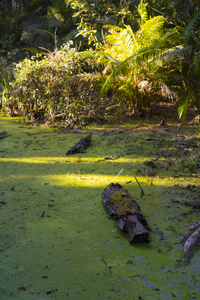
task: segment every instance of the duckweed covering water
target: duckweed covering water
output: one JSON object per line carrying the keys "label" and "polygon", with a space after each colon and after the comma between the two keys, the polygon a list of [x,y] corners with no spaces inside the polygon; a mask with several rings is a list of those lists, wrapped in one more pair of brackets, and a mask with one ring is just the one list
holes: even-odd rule
{"label": "duckweed covering water", "polygon": [[[185,143],[190,143],[192,137],[196,139],[194,129],[172,127],[168,129],[147,126],[140,129],[135,127],[87,129],[85,135],[64,130],[56,129],[28,127],[15,119],[1,118],[0,123],[0,131],[7,131],[8,136],[0,141],[0,208],[1,238],[0,243],[1,279],[0,296],[1,300],[21,299],[19,300],[78,299],[84,300],[93,299],[199,299],[200,288],[199,284],[200,276],[199,252],[194,255],[188,266],[175,267],[176,261],[182,254],[183,247],[181,241],[187,230],[199,220],[199,211],[181,204],[188,198],[192,200],[193,195],[186,187],[191,184],[199,187],[199,176],[186,176],[181,168],[180,158],[193,151],[193,147]],[[114,222],[109,219],[101,203],[101,195],[105,187],[112,182],[118,182],[126,188],[139,205],[151,228],[151,244],[133,246],[129,244]],[[65,153],[81,138],[92,131],[93,136],[91,145],[85,153],[65,157]],[[136,176],[146,195],[142,196],[134,176]],[[155,168],[151,168],[144,162],[154,160]]]}

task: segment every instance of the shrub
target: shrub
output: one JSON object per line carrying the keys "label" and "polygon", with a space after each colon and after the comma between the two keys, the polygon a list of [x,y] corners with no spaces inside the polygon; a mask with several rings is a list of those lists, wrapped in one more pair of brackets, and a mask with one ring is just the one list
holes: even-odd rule
{"label": "shrub", "polygon": [[70,73],[73,66],[73,57],[72,53],[76,50],[70,48],[69,44],[59,50],[45,56],[40,54],[38,54],[30,59],[26,58],[21,62],[16,65],[15,74],[15,79],[11,84],[13,92],[12,99],[17,99],[19,110],[25,115],[27,115],[33,118],[37,115],[40,114],[48,116],[52,116],[58,112],[63,112],[66,103],[68,99],[70,88],[68,82]]}
{"label": "shrub", "polygon": [[114,100],[112,99],[108,101],[108,97],[101,97],[100,93],[103,79],[103,75],[99,72],[103,69],[102,62],[98,63],[97,59],[98,53],[88,51],[79,53],[73,48],[71,48],[71,42],[60,49],[46,55],[37,54],[30,59],[25,59],[16,65],[15,72],[15,80],[10,84],[12,91],[12,98],[13,104],[17,99],[17,108],[19,113],[23,114],[24,117],[34,119],[39,118],[50,119],[53,121],[58,118],[66,119],[66,123],[81,123],[84,117],[90,121],[97,121],[105,118],[109,113],[108,105]]}

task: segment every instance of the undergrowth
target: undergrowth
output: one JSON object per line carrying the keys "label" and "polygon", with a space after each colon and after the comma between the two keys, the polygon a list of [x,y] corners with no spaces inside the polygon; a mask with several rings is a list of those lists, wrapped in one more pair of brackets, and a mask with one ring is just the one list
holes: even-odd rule
{"label": "undergrowth", "polygon": [[[112,105],[113,101],[107,97],[100,96],[101,87],[104,76],[101,72],[103,67],[102,62],[97,62],[98,56],[90,51],[79,53],[72,47],[72,43],[69,42],[58,50],[44,54],[39,54],[25,59],[13,66],[12,71],[14,78],[12,81],[7,75],[3,81],[1,97],[1,106],[4,113],[12,115],[23,115],[24,119],[50,120],[53,122],[57,119],[65,119],[66,124],[73,123],[82,123],[84,118],[90,121],[105,119],[108,114],[109,108]],[[6,71],[6,65],[1,67]]]}
{"label": "undergrowth", "polygon": [[106,94],[102,94],[102,88],[111,69],[107,57],[103,51],[93,51],[91,50],[79,52],[74,48],[72,42],[69,42],[53,52],[48,51],[25,59],[16,64],[9,64],[5,61],[1,61],[1,74],[2,89],[0,92],[1,100],[0,105],[4,113],[11,116],[22,115],[25,120],[38,120],[50,124],[54,124],[54,122],[63,120],[66,126],[68,125],[105,122],[111,122],[116,118],[121,119],[125,116],[140,115],[149,111],[152,103],[160,101],[159,90],[152,89],[145,81],[140,82],[136,87],[130,80],[128,81],[122,77],[115,81]]}

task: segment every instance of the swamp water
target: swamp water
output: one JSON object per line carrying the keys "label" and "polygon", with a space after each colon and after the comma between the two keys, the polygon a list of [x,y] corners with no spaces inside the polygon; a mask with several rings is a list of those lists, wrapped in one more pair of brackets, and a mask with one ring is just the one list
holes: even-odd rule
{"label": "swamp water", "polygon": [[[188,229],[199,221],[199,210],[183,205],[181,201],[192,200],[194,196],[187,187],[192,186],[199,188],[200,184],[198,176],[185,176],[180,161],[181,157],[190,155],[194,145],[199,142],[193,127],[185,128],[174,126],[163,128],[154,126],[138,127],[130,126],[107,128],[89,128],[84,131],[78,130],[54,129],[24,125],[18,119],[0,118],[0,132],[6,131],[8,136],[0,140],[0,277],[0,300],[18,300],[78,299],[82,300],[95,299],[179,299],[187,300],[200,299],[200,268],[199,251],[194,255],[187,266],[176,267],[176,260],[181,257],[183,249],[181,241]],[[118,182],[126,188],[139,205],[151,228],[149,245],[130,245],[118,228],[114,220],[110,220],[102,204],[101,193],[110,182]],[[66,156],[66,152],[88,133],[93,133],[91,144],[84,153]],[[135,175],[146,195],[141,196],[140,188],[135,180]],[[154,167],[146,162],[154,160]]]}

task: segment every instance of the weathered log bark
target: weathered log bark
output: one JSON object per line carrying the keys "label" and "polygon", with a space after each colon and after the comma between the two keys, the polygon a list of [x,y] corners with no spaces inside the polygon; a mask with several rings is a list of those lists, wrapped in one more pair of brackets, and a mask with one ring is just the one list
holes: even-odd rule
{"label": "weathered log bark", "polygon": [[200,246],[200,222],[190,228],[181,242],[185,244],[184,245],[183,254],[180,259],[177,260],[177,266],[183,265],[187,265],[192,257]]}
{"label": "weathered log bark", "polygon": [[74,153],[81,153],[85,152],[85,150],[89,145],[91,141],[92,135],[91,133],[90,135],[89,135],[85,137],[80,140],[79,141],[76,145],[71,148],[66,154],[66,155],[70,155]]}
{"label": "weathered log bark", "polygon": [[0,133],[0,139],[2,139],[8,136],[7,132],[3,131],[1,132]]}
{"label": "weathered log bark", "polygon": [[107,186],[102,194],[102,202],[110,217],[117,221],[118,226],[126,236],[130,243],[145,243],[149,242],[149,227],[147,222],[145,218],[142,214],[139,206],[129,193],[128,190],[124,189],[119,183],[112,183]]}

